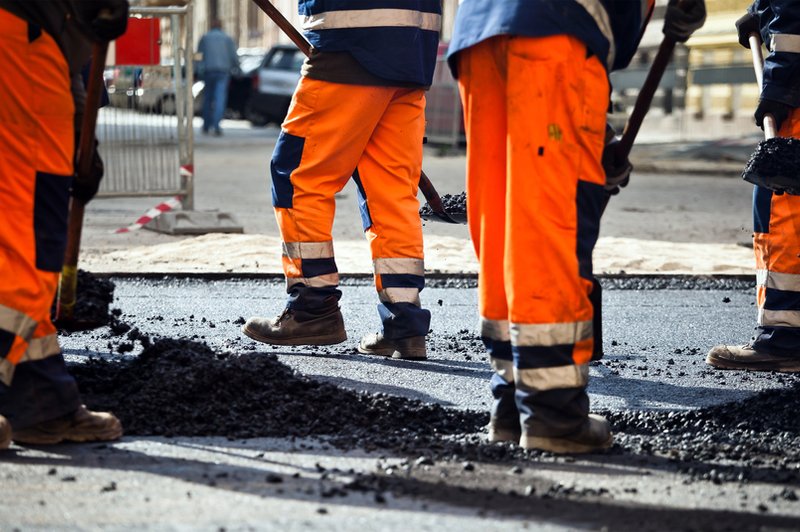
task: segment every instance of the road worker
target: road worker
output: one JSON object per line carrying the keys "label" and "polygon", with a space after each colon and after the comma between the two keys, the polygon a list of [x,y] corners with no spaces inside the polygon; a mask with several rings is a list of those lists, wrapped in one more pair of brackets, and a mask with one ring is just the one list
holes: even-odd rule
{"label": "road worker", "polygon": [[245,335],[265,343],[285,345],[321,345],[342,343],[347,337],[338,302],[341,295],[331,232],[335,207],[335,196],[351,178],[355,181],[363,228],[371,250],[382,332],[365,336],[358,345],[360,353],[406,359],[426,359],[425,336],[429,329],[430,313],[421,307],[419,293],[424,287],[423,245],[417,193],[421,167],[424,126],[425,88],[431,85],[436,58],[441,15],[440,0],[385,0],[380,2],[299,0],[305,34],[315,49],[307,60],[271,160],[272,201],[283,241],[283,265],[289,297],[284,311],[274,319],[252,317],[242,328]]}
{"label": "road worker", "polygon": [[[495,373],[490,382],[494,399],[489,430],[489,441],[514,441],[525,447],[560,453],[592,452],[612,445],[609,423],[602,417],[589,414],[588,377],[593,348],[593,311],[589,296],[592,289],[592,252],[597,239],[604,194],[612,192],[627,179],[615,171],[616,181],[608,183],[601,160],[606,140],[606,113],[609,103],[608,72],[628,65],[653,1],[607,0],[465,0],[460,4],[448,61],[459,81],[465,116],[467,140],[467,203],[470,234],[480,263],[479,290],[480,333],[490,355]],[[670,0],[663,31],[682,43],[706,18],[703,0],[684,0],[681,10]],[[612,165],[627,167],[624,161]]]}
{"label": "road worker", "polygon": [[[711,349],[707,357],[707,363],[719,369],[743,369],[767,371],[800,371],[800,196],[785,194],[779,195],[764,187],[755,186],[753,195],[754,245],[756,263],[758,312],[756,334],[749,344],[741,346],[718,345]],[[800,82],[796,75],[800,66],[800,2],[789,0],[758,0],[749,7],[747,14],[737,22],[740,43],[749,49],[749,34],[760,34],[770,52],[765,59],[763,85],[755,116],[756,122],[762,129],[765,115],[770,114],[774,117],[779,136],[800,138]]]}
{"label": "road worker", "polygon": [[90,50],[86,34],[98,39],[110,40],[122,34],[127,26],[128,0],[0,0],[0,163],[2,208],[0,212],[0,335],[0,449],[10,443],[51,444],[66,441],[114,440],[122,435],[121,422],[111,414],[91,412],[82,405],[75,380],[68,373],[49,314],[55,296],[64,257],[69,194],[85,199],[96,191],[96,186],[73,187],[75,125],[80,123],[80,114],[85,96],[79,74]]}

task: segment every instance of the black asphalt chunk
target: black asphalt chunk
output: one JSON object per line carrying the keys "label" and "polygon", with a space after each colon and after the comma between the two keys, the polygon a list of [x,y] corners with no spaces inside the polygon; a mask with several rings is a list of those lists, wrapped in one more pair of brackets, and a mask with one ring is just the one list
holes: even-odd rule
{"label": "black asphalt chunk", "polygon": [[79,270],[77,278],[76,304],[73,313],[73,319],[68,321],[55,320],[56,308],[55,300],[51,310],[51,314],[59,331],[72,331],[92,329],[108,325],[111,317],[109,306],[113,302],[115,285],[111,280],[103,279],[83,270]]}
{"label": "black asphalt chunk", "polygon": [[[444,194],[441,198],[445,212],[451,215],[459,215],[466,216],[466,192],[462,192],[458,194],[453,195],[449,194]],[[425,203],[419,212],[421,217],[426,218],[434,216],[434,212],[428,203]]]}
{"label": "black asphalt chunk", "polygon": [[742,175],[743,179],[754,184],[776,191],[783,191],[793,194],[800,194],[800,139],[777,137],[761,141],[746,165]]}

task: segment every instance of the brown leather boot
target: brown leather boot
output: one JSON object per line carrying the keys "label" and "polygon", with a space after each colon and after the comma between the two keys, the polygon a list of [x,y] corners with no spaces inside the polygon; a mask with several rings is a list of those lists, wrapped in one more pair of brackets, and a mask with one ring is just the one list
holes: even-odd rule
{"label": "brown leather boot", "polygon": [[123,434],[121,422],[111,413],[90,411],[83,405],[74,412],[62,417],[19,430],[13,429],[12,438],[15,442],[34,445],[44,445],[55,444],[65,441],[77,442],[106,441],[119,439]]}
{"label": "brown leather boot", "polygon": [[489,443],[500,442],[510,442],[519,443],[521,436],[521,431],[520,424],[518,419],[512,422],[506,421],[502,421],[498,418],[492,417],[488,426],[488,435],[487,439]]}
{"label": "brown leather boot", "polygon": [[537,449],[560,454],[573,454],[597,452],[609,448],[613,442],[613,438],[608,421],[603,416],[589,414],[585,422],[575,433],[556,437],[552,436],[538,436],[530,434],[523,434],[520,440],[520,446],[527,449]]}
{"label": "brown leather boot", "polygon": [[0,450],[7,449],[11,443],[12,435],[12,431],[11,426],[7,420],[2,416],[0,416]]}
{"label": "brown leather boot", "polygon": [[369,354],[390,357],[395,359],[424,360],[427,358],[425,336],[418,336],[392,340],[383,337],[382,333],[374,333],[364,336],[361,340],[358,347],[358,351],[363,354]]}
{"label": "brown leather boot", "polygon": [[718,369],[735,369],[757,371],[800,372],[800,356],[779,356],[758,352],[750,345],[737,346],[719,345],[712,348],[707,355],[706,363]]}
{"label": "brown leather boot", "polygon": [[320,317],[299,321],[294,311],[287,308],[282,314],[274,318],[251,317],[242,328],[242,332],[247,336],[263,343],[279,345],[330,345],[344,342],[347,338],[342,315],[340,309]]}

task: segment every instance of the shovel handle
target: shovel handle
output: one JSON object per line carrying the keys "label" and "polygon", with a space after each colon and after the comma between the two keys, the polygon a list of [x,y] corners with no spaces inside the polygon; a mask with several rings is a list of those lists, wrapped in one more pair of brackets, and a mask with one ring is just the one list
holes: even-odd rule
{"label": "shovel handle", "polygon": [[[763,90],[763,74],[764,62],[761,45],[762,44],[760,36],[756,33],[751,33],[748,37],[754,70],[760,91]],[[765,139],[773,138],[777,136],[777,129],[774,117],[768,113],[763,120]]]}
{"label": "shovel handle", "polygon": [[[81,124],[81,130],[77,153],[77,171],[76,179],[87,179],[91,171],[91,166],[95,148],[95,131],[97,116],[102,94],[103,74],[108,47],[108,41],[93,44],[91,67],[88,80],[87,93]],[[79,258],[82,229],[85,210],[85,202],[72,196],[70,203],[67,231],[67,240],[61,278],[59,283],[58,300],[56,315],[58,320],[71,320],[74,315],[74,309],[77,299],[77,266]]]}
{"label": "shovel handle", "polygon": [[616,149],[616,160],[623,161],[628,157],[644,119],[651,106],[652,100],[670,60],[676,44],[674,39],[665,35],[660,45],[656,56],[635,103],[634,109],[629,118],[619,143]]}
{"label": "shovel handle", "polygon": [[252,0],[290,39],[308,58],[311,54],[313,48],[309,41],[293,26],[269,0]]}

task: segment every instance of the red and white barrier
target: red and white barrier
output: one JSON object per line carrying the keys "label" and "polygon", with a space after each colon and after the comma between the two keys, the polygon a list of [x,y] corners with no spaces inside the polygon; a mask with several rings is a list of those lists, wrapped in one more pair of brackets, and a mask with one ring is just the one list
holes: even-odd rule
{"label": "red and white barrier", "polygon": [[115,233],[126,233],[138,230],[148,223],[162,214],[171,210],[182,207],[181,196],[176,196],[157,205],[149,210],[132,224],[126,227],[115,230]]}

